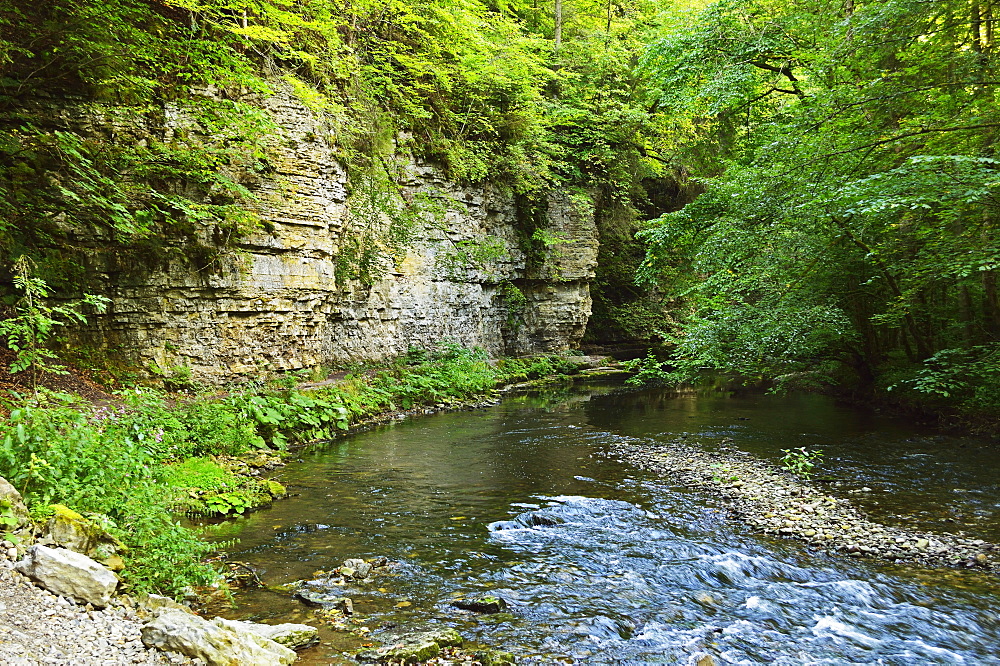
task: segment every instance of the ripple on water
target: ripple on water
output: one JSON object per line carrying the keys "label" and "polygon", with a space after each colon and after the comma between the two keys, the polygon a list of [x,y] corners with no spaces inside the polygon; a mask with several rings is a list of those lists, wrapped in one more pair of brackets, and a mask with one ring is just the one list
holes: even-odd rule
{"label": "ripple on water", "polygon": [[506,627],[507,638],[532,643],[524,628],[539,625],[547,626],[549,650],[554,637],[567,655],[591,663],[655,663],[681,662],[700,650],[707,650],[732,663],[842,664],[847,663],[913,664],[918,663],[999,663],[991,646],[999,644],[1000,633],[984,607],[990,602],[960,595],[945,599],[922,587],[891,578],[871,567],[844,562],[811,562],[808,567],[719,530],[717,535],[691,534],[673,524],[670,511],[657,510],[655,514],[629,502],[574,496],[541,497],[541,507],[492,524],[491,539],[533,558],[499,572],[497,591],[508,596],[524,627]]}
{"label": "ripple on water", "polygon": [[[515,402],[484,412],[442,415],[352,437],[281,472],[294,493],[271,511],[246,516],[243,551],[233,556],[259,564],[268,583],[282,583],[335,567],[347,557],[386,556],[401,563],[373,589],[341,590],[355,596],[359,615],[376,630],[381,623],[434,622],[455,625],[467,637],[513,651],[530,663],[631,664],[695,664],[699,655],[711,654],[725,664],[998,664],[1000,586],[970,571],[929,572],[816,555],[797,544],[748,536],[729,529],[716,501],[690,489],[678,488],[603,454],[629,442],[699,433],[688,440],[730,436],[737,447],[772,460],[784,448],[821,443],[827,454],[827,473],[875,486],[871,478],[888,479],[885,489],[903,488],[910,478],[930,478],[947,491],[947,506],[994,509],[996,476],[985,453],[968,465],[964,455],[943,456],[938,442],[879,445],[884,430],[862,420],[851,426],[849,415],[818,398],[697,402],[643,393],[613,396],[558,410],[530,409]],[[472,617],[450,607],[454,596],[490,593],[507,599],[511,614]],[[890,493],[871,493],[872,501],[889,507]],[[892,493],[912,513],[913,496]],[[920,454],[899,465],[900,454]],[[980,489],[983,493],[957,493],[954,489]]]}

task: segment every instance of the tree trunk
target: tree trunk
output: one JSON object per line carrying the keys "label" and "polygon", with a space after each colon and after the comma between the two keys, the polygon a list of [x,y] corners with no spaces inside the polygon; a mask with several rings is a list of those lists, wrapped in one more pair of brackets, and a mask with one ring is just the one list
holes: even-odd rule
{"label": "tree trunk", "polygon": [[959,305],[960,319],[963,324],[963,342],[966,347],[971,347],[975,342],[973,318],[972,312],[973,306],[971,294],[967,285],[960,286],[960,300]]}
{"label": "tree trunk", "polygon": [[[882,275],[893,296],[902,301],[904,297],[898,283],[885,263],[880,259],[875,251],[863,241],[855,236],[848,226],[846,221],[835,218],[831,218],[853,244],[865,252],[867,256],[871,258],[876,268]],[[913,315],[908,310],[904,316],[904,323],[914,342],[916,349],[917,360],[922,360],[930,356],[930,349]]]}
{"label": "tree trunk", "polygon": [[984,50],[988,53],[992,50],[993,40],[993,26],[992,5],[992,1],[987,3],[982,15],[984,27]]}
{"label": "tree trunk", "polygon": [[555,49],[557,53],[561,48],[562,36],[562,29],[563,13],[562,0],[555,0],[554,19],[555,24],[554,33]]}
{"label": "tree trunk", "polygon": [[987,271],[982,273],[982,282],[984,290],[984,307],[986,319],[986,328],[992,340],[1000,339],[1000,300],[998,300],[998,293],[996,275],[995,271]]}
{"label": "tree trunk", "polygon": [[982,53],[982,34],[981,11],[978,0],[973,0],[971,7],[971,38],[973,50],[978,53]]}

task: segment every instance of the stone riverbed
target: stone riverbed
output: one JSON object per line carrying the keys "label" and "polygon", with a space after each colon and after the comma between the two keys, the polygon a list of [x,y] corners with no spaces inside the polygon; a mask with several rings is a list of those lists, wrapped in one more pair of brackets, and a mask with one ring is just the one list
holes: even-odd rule
{"label": "stone riverbed", "polygon": [[821,482],[805,480],[740,451],[706,451],[678,439],[660,444],[639,443],[627,444],[610,455],[679,482],[685,486],[722,497],[732,517],[765,534],[805,541],[811,549],[825,554],[874,559],[932,567],[945,566],[1000,571],[1000,546],[959,533],[954,534],[923,531],[885,525],[869,518],[848,499],[831,495]]}

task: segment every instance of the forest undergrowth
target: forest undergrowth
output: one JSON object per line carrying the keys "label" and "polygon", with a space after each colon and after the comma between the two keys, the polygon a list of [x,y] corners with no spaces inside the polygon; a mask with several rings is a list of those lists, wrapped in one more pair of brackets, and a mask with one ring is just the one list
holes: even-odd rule
{"label": "forest undergrowth", "polygon": [[[289,451],[313,441],[330,439],[380,414],[423,406],[458,406],[488,398],[503,384],[575,372],[578,365],[560,356],[490,360],[484,352],[447,344],[435,352],[415,351],[386,366],[357,366],[331,383],[312,388],[301,387],[309,377],[292,374],[272,380],[235,384],[222,390],[193,386],[181,393],[138,383],[107,394],[77,375],[48,374],[35,394],[27,385],[9,386],[2,405],[9,415],[0,424],[0,473],[22,494],[36,522],[45,520],[63,505],[82,515],[125,544],[123,578],[127,590],[179,595],[220,582],[218,571],[203,558],[219,546],[206,543],[193,529],[180,525],[180,514],[235,515],[267,504],[286,493],[280,484],[263,476],[266,471],[282,463]],[[58,388],[88,387],[88,396],[45,388],[46,378]]]}

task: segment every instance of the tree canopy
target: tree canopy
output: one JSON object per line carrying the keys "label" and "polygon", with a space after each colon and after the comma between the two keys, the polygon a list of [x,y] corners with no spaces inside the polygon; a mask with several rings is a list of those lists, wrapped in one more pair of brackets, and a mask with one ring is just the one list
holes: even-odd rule
{"label": "tree canopy", "polygon": [[[274,127],[260,100],[283,85],[328,119],[345,165],[364,170],[401,151],[436,164],[458,182],[491,182],[520,196],[530,225],[532,207],[552,188],[575,188],[597,199],[603,247],[594,308],[621,330],[660,328],[672,340],[675,364],[683,376],[708,367],[768,378],[808,371],[834,376],[847,366],[862,380],[993,405],[987,386],[1000,376],[996,138],[1000,123],[992,0],[719,0],[561,0],[542,3],[524,0],[56,0],[46,3],[0,0],[0,161],[2,250],[8,261],[26,252],[36,254],[42,275],[56,286],[74,271],[48,270],[45,254],[73,226],[97,225],[126,245],[155,245],[164,234],[191,234],[194,224],[215,225],[215,238],[236,239],[254,229],[251,174],[269,171],[268,146]],[[105,137],[80,131],[51,110],[54,97],[91,104],[110,119]],[[195,120],[190,132],[132,140],[114,132],[156,127],[175,108]],[[649,298],[631,282],[636,266],[645,285],[674,305],[675,326],[648,308]],[[646,256],[632,238],[637,218],[671,210],[641,232]]]}
{"label": "tree canopy", "polygon": [[[985,376],[997,377],[1000,316],[996,283],[1000,245],[997,230],[997,189],[1000,178],[994,147],[1000,126],[991,2],[897,0],[776,2],[768,0],[722,0],[703,9],[687,25],[673,25],[647,48],[642,65],[658,90],[655,104],[669,114],[684,138],[678,156],[705,190],[693,203],[660,219],[643,234],[650,244],[642,275],[684,297],[689,313],[677,338],[677,363],[685,369],[720,368],[761,377],[846,364],[867,382],[879,377],[943,394],[960,393],[973,402],[998,399]],[[967,379],[946,387],[945,358],[953,375],[959,362]],[[921,376],[907,375],[904,367],[920,368]]]}

